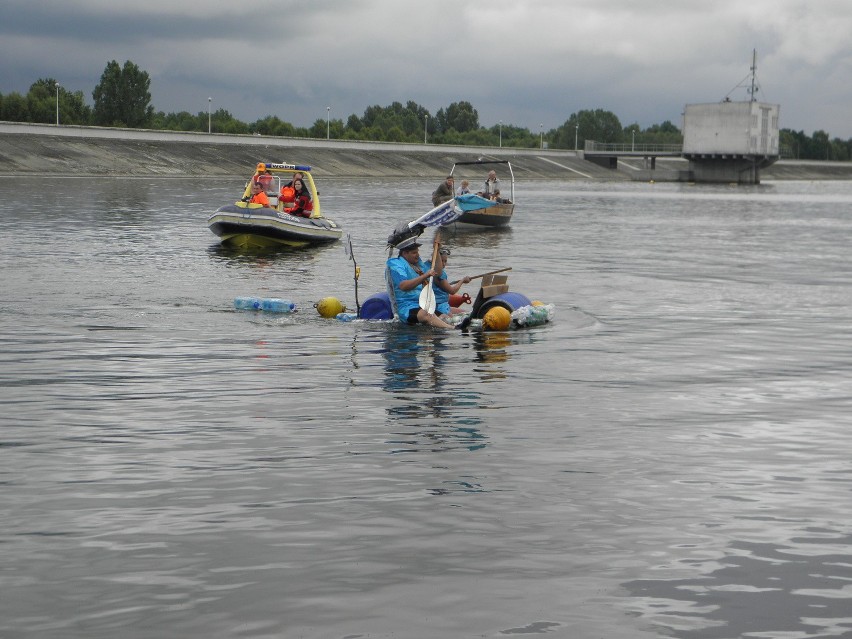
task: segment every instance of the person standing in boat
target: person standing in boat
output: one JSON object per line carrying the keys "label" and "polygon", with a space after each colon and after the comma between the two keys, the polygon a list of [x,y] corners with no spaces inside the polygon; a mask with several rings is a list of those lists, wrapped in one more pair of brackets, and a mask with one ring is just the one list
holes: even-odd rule
{"label": "person standing in boat", "polygon": [[312,199],[302,180],[293,178],[292,186],[294,193],[293,206],[284,209],[285,212],[295,216],[306,217],[310,217],[313,209]]}
{"label": "person standing in boat", "polygon": [[454,178],[451,174],[439,186],[432,194],[432,200],[433,206],[437,206],[454,198]]}
{"label": "person standing in boat", "polygon": [[265,208],[270,208],[270,203],[262,185],[258,180],[253,180],[251,184],[251,195],[247,198],[249,199],[243,198],[243,200],[251,204],[260,204]]}
{"label": "person standing in boat", "polygon": [[410,238],[399,243],[396,247],[399,251],[398,256],[387,260],[387,272],[389,288],[392,288],[392,293],[395,303],[396,311],[401,321],[409,325],[426,324],[436,327],[451,329],[455,328],[436,315],[421,308],[419,299],[423,286],[427,284],[430,277],[436,277],[438,274],[420,259],[419,250],[421,244],[416,241],[417,238]]}
{"label": "person standing in boat", "polygon": [[[470,282],[471,278],[466,276],[454,283],[449,282],[446,270],[447,260],[451,253],[449,248],[441,247],[439,251],[438,264],[436,270],[438,274],[433,280],[432,286],[435,295],[436,305],[436,314],[443,319],[444,319],[452,314],[452,309],[450,305],[450,295],[457,294],[462,285]],[[431,262],[425,262],[426,266],[431,269],[432,265]]]}
{"label": "person standing in boat", "polygon": [[456,195],[458,196],[467,194],[471,193],[469,186],[469,180],[462,180],[461,185],[456,190]]}

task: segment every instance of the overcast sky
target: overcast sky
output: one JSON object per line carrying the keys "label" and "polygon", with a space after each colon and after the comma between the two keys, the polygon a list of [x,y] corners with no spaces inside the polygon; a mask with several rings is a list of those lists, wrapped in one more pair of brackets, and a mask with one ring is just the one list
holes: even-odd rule
{"label": "overcast sky", "polygon": [[602,108],[616,114],[624,127],[637,122],[642,128],[669,120],[679,127],[685,104],[749,99],[746,90],[754,49],[757,53],[758,100],[780,104],[781,126],[810,134],[821,128],[833,137],[852,138],[852,0],[423,0],[311,0],[299,3],[288,0],[135,0],[2,0],[0,7],[0,93],[25,92],[36,79],[53,77],[70,91],[82,90],[88,103],[108,61],[132,61],[151,76],[152,103],[157,111],[206,113],[210,96],[213,110],[223,108],[247,123],[272,114],[297,126],[310,126],[316,119],[346,119],[351,114],[362,115],[368,106],[414,101],[434,113],[454,102],[467,100],[478,110],[481,125],[511,124],[545,132],[562,124],[578,110]]}

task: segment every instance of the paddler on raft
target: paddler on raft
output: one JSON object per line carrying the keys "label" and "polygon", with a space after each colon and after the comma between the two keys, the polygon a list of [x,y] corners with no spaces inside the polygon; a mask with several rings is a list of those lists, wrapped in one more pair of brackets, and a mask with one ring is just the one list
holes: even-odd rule
{"label": "paddler on raft", "polygon": [[[463,284],[467,284],[471,281],[471,277],[465,276],[461,279],[451,283],[448,278],[446,269],[448,257],[452,254],[449,248],[442,246],[438,250],[437,269],[438,274],[433,280],[432,286],[434,291],[436,304],[436,313],[440,318],[445,320],[451,315],[455,313],[464,313],[459,309],[452,309],[450,302],[450,296],[457,294]],[[432,268],[431,262],[426,262],[427,267]]]}
{"label": "paddler on raft", "polygon": [[402,241],[396,245],[398,256],[387,260],[388,283],[392,293],[399,319],[409,325],[425,324],[439,328],[450,329],[458,328],[464,331],[469,323],[464,321],[455,326],[446,322],[434,313],[422,307],[420,299],[424,284],[428,287],[430,278],[439,278],[442,272],[441,266],[437,270],[421,260],[419,253],[420,244],[415,236]]}

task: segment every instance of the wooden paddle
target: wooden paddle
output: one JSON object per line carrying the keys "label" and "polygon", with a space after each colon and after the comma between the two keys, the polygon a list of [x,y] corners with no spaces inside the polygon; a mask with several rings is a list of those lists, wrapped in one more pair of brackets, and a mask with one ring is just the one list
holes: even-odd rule
{"label": "wooden paddle", "polygon": [[[436,307],[436,301],[432,284],[433,277],[430,276],[427,282],[424,283],[419,299],[420,306],[430,314],[434,314]],[[435,236],[433,241],[434,245],[431,266],[434,271],[438,256],[440,245],[440,227],[435,232]]]}
{"label": "wooden paddle", "polygon": [[[470,277],[470,281],[476,279],[489,275],[491,275],[507,271],[512,270],[512,266],[488,272],[473,276]],[[452,282],[454,284],[461,280],[456,280]]]}

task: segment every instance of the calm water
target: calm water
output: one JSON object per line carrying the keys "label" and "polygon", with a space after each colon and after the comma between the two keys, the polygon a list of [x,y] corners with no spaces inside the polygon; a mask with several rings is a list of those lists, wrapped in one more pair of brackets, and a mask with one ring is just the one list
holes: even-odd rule
{"label": "calm water", "polygon": [[[557,307],[554,322],[531,330],[469,335],[321,319],[311,305],[330,294],[355,307],[353,267],[342,246],[249,255],[222,250],[204,223],[242,184],[165,180],[0,178],[2,292],[0,310],[0,636],[5,638],[316,637],[679,637],[687,639],[847,637],[852,635],[852,191],[850,183],[766,183],[758,187],[536,182],[519,183],[517,215],[506,232],[466,232],[450,237],[452,277],[511,266],[511,288]],[[396,223],[425,213],[435,181],[335,181],[322,184],[325,213],[349,229],[361,273],[359,301],[381,289],[385,238]],[[294,315],[262,315],[231,310],[238,295],[290,297],[301,306]]]}

